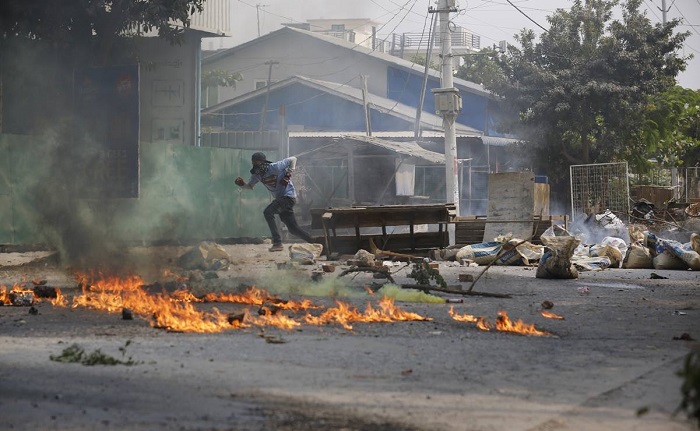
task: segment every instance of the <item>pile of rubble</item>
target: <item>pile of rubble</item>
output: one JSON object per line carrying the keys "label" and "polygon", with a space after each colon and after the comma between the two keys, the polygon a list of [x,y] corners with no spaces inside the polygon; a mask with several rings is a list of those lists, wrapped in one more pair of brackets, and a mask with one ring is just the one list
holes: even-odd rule
{"label": "pile of rubble", "polygon": [[[645,224],[626,225],[609,210],[603,213],[592,216],[570,231],[561,226],[552,226],[539,237],[543,245],[536,245],[526,240],[513,238],[509,235],[496,238],[492,241],[478,244],[434,250],[430,257],[435,260],[453,260],[465,264],[490,265],[537,265],[537,278],[577,278],[580,271],[602,270],[607,268],[700,270],[700,234],[687,228],[675,226],[669,229],[652,231],[652,226]],[[697,227],[691,223],[690,228]]]}

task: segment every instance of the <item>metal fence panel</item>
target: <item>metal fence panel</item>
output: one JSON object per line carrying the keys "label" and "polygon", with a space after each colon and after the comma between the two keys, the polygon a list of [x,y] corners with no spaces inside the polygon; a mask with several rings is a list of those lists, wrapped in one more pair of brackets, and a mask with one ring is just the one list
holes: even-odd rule
{"label": "metal fence panel", "polygon": [[628,166],[626,162],[620,163],[610,163],[579,165],[570,165],[570,183],[571,187],[572,221],[592,213],[599,214],[608,209],[614,212],[617,216],[626,220],[629,213],[629,191]]}
{"label": "metal fence panel", "polygon": [[700,199],[700,167],[689,167],[685,169],[685,201],[690,202],[691,200]]}

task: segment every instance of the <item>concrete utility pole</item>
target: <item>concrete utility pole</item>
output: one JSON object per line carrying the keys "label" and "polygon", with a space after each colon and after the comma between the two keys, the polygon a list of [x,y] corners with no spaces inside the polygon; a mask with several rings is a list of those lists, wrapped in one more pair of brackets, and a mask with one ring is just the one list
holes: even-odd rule
{"label": "concrete utility pole", "polygon": [[666,5],[666,0],[662,0],[662,6],[660,9],[662,13],[662,21],[664,25],[667,23],[667,13],[670,9],[669,7],[667,10]]}
{"label": "concrete utility pole", "polygon": [[[446,203],[454,202],[456,209],[456,214],[460,216],[460,201],[456,139],[455,120],[461,108],[461,97],[458,89],[454,88],[453,79],[453,64],[452,45],[449,16],[450,12],[457,12],[456,0],[439,0],[437,12],[440,20],[441,64],[442,71],[441,84],[442,88],[432,90],[435,96],[436,113],[443,115],[443,120],[445,151],[446,183]],[[450,243],[454,244],[451,231]]]}
{"label": "concrete utility pole", "polygon": [[[679,181],[678,168],[674,166],[671,170],[671,180],[674,192],[674,197],[679,198],[680,200],[681,196],[679,186]],[[662,12],[662,21],[663,25],[667,25],[667,13],[671,7],[666,8],[666,0],[662,0],[662,4],[661,8],[656,7]]]}

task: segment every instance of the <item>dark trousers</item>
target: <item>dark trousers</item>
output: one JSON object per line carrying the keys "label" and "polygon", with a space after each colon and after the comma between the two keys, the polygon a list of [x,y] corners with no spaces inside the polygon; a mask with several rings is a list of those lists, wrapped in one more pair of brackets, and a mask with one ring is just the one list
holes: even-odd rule
{"label": "dark trousers", "polygon": [[313,242],[312,237],[300,228],[296,220],[293,208],[296,202],[295,199],[288,197],[280,197],[273,200],[265,209],[263,213],[269,227],[272,237],[273,244],[281,244],[281,238],[275,220],[275,214],[279,214],[281,220],[287,227],[289,232],[293,235],[309,243]]}

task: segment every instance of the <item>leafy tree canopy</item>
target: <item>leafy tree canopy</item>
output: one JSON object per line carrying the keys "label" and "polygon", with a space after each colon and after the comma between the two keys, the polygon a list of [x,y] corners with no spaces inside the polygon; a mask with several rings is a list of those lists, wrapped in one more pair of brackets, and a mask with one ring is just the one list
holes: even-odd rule
{"label": "leafy tree canopy", "polygon": [[653,159],[663,166],[700,166],[700,90],[691,90],[679,86],[675,86],[667,91],[650,96],[644,114],[646,122],[641,130],[638,152],[643,158],[640,162],[647,161]]}
{"label": "leafy tree canopy", "polygon": [[[520,120],[518,133],[528,141],[526,154],[533,155],[532,166],[556,178],[566,176],[568,165],[633,159],[643,145],[640,131],[646,123],[645,115],[650,97],[673,88],[678,73],[684,69],[689,57],[681,57],[678,52],[689,33],[673,33],[680,21],[653,25],[640,9],[641,0],[628,0],[621,3],[616,0],[574,0],[570,10],[559,9],[548,18],[549,30],[541,35],[538,42],[533,30],[522,30],[517,37],[520,47],[512,47],[498,59],[504,78],[485,83],[489,89],[504,97],[507,107],[513,110]],[[622,19],[613,19],[613,12],[619,4]]]}
{"label": "leafy tree canopy", "polygon": [[[410,58],[410,61],[416,64],[420,65],[425,66],[426,62],[426,55],[420,54],[416,54]],[[431,69],[439,71],[441,70],[441,64],[437,62],[434,61],[434,57],[432,58],[431,59],[431,63],[429,67]]]}
{"label": "leafy tree canopy", "polygon": [[503,73],[497,62],[498,52],[493,48],[487,47],[474,54],[468,54],[463,56],[464,62],[457,71],[455,76],[462,79],[489,87],[496,85],[504,79]]}
{"label": "leafy tree canopy", "polygon": [[202,10],[205,0],[7,0],[3,0],[0,4],[0,41],[7,41],[18,38],[45,40],[60,46],[76,46],[85,47],[87,43],[97,48],[104,48],[115,37],[140,35],[146,32],[157,31],[159,35],[173,43],[181,43],[185,26],[189,27],[191,14]]}
{"label": "leafy tree canopy", "polygon": [[238,72],[232,72],[227,70],[217,69],[212,69],[202,74],[201,83],[202,88],[213,87],[236,87],[236,82],[242,80],[243,76]]}

